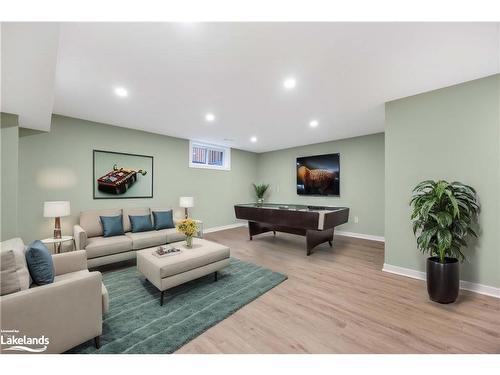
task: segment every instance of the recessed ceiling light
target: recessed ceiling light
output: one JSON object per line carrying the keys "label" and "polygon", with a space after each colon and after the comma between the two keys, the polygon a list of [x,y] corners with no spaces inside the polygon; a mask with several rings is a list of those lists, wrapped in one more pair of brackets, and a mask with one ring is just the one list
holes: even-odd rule
{"label": "recessed ceiling light", "polygon": [[312,120],[309,122],[309,126],[313,128],[317,127],[319,124],[320,123],[316,120]]}
{"label": "recessed ceiling light", "polygon": [[208,122],[212,122],[215,121],[215,115],[211,113],[207,113],[205,116],[205,120]]}
{"label": "recessed ceiling light", "polygon": [[256,136],[252,136],[250,139],[250,140],[252,143],[256,143],[258,139],[257,138]]}
{"label": "recessed ceiling light", "polygon": [[296,79],[292,77],[288,77],[283,81],[283,85],[285,89],[290,90],[294,88],[295,88],[296,84]]}
{"label": "recessed ceiling light", "polygon": [[128,92],[125,88],[121,87],[116,87],[114,90],[115,94],[120,97],[126,97],[128,96]]}

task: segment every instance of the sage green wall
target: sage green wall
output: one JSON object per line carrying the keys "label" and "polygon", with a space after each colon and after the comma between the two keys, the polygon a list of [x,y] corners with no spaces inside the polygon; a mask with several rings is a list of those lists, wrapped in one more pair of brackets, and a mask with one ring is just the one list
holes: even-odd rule
{"label": "sage green wall", "polygon": [[1,240],[3,240],[17,236],[18,210],[18,139],[19,135],[18,120],[18,116],[13,114],[1,113],[0,115],[1,131],[0,135],[1,141],[1,205],[0,209],[1,213],[1,221],[0,225],[1,229]]}
{"label": "sage green wall", "polygon": [[[346,206],[350,208],[350,215],[348,223],[339,227],[339,230],[384,237],[384,134],[377,134],[346,139],[292,148],[259,154],[258,181],[271,184],[270,190],[266,197],[267,201],[277,203],[291,203],[315,205]],[[300,156],[306,156],[323,154],[340,153],[340,197],[299,196],[296,192],[296,158]],[[354,216],[359,217],[359,223],[354,223]]]}
{"label": "sage green wall", "polygon": [[[63,233],[71,233],[72,225],[77,223],[79,211],[93,208],[155,206],[178,206],[178,197],[182,195],[194,195],[197,206],[191,210],[192,215],[203,220],[206,228],[234,223],[233,203],[254,201],[251,182],[262,181],[273,185],[267,197],[271,202],[302,203],[324,205],[345,205],[351,208],[350,222],[340,228],[343,230],[380,236],[384,236],[383,206],[384,154],[384,134],[372,135],[259,154],[232,149],[231,172],[188,168],[188,140],[164,136],[67,117],[54,115],[50,132],[43,132],[21,129],[19,141],[19,168],[22,172],[19,176],[19,213],[19,235],[26,241],[51,236],[53,221],[42,217],[43,202],[47,200],[70,200],[72,217],[62,218]],[[92,152],[93,148],[154,156],[154,171],[155,188],[154,199],[92,200]],[[295,190],[295,158],[299,156],[341,152],[341,197],[298,197]],[[359,224],[353,224],[354,216],[359,216]]]}
{"label": "sage green wall", "polygon": [[[21,172],[19,176],[19,229],[21,237],[27,242],[35,239],[49,237],[53,227],[53,219],[42,218],[43,202],[47,200],[70,200],[72,217],[62,218],[63,234],[72,233],[72,225],[77,223],[80,210],[96,208],[129,207],[147,207],[156,206],[177,208],[179,196],[195,196],[195,207],[190,211],[193,217],[203,220],[205,228],[235,223],[233,204],[239,202],[247,202],[252,198],[251,183],[255,179],[257,167],[257,154],[233,149],[231,153],[231,171],[222,171],[188,168],[188,144],[187,140],[106,125],[73,118],[54,115],[50,132],[44,133],[21,129],[19,143],[19,168]],[[125,199],[93,200],[93,188],[92,153],[93,149],[150,155],[154,156],[154,199]]]}
{"label": "sage green wall", "polygon": [[479,240],[473,241],[465,252],[469,260],[461,269],[461,279],[500,288],[500,240],[498,234],[500,227],[499,215],[500,171],[500,127],[499,123],[500,75],[489,77],[391,102],[386,104],[386,163],[385,188],[386,204],[385,208],[386,232],[385,263],[421,271],[425,270],[425,257],[416,250],[416,243],[409,220],[410,210],[408,204],[412,188],[420,181],[426,179],[437,179],[456,180],[473,186],[477,191],[482,209],[479,220],[480,231]]}

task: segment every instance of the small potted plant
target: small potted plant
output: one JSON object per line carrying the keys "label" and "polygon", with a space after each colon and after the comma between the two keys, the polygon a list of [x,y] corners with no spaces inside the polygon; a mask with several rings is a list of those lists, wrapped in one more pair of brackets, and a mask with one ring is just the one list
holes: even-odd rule
{"label": "small potted plant", "polygon": [[193,237],[198,231],[198,227],[197,222],[190,218],[186,218],[178,222],[176,227],[178,231],[186,235],[186,247],[191,248],[192,248],[192,241]]}
{"label": "small potted plant", "polygon": [[411,219],[413,223],[413,230],[417,240],[417,246],[419,250],[430,255],[426,262],[427,282],[427,288],[430,299],[440,303],[453,303],[458,296],[459,288],[459,261],[464,261],[465,257],[460,248],[467,246],[466,239],[470,236],[478,237],[471,227],[478,215],[479,207],[475,190],[471,187],[458,182],[436,181],[428,180],[420,183],[414,189],[410,204],[412,208]]}
{"label": "small potted plant", "polygon": [[254,182],[252,185],[253,185],[255,192],[258,204],[262,204],[264,201],[264,195],[270,185],[268,184],[257,184],[257,186]]}

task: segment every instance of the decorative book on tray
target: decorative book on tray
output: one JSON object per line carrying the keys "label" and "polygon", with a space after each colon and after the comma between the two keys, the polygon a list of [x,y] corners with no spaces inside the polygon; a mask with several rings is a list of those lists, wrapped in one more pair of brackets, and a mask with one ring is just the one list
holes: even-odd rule
{"label": "decorative book on tray", "polygon": [[154,250],[152,254],[160,258],[179,254],[183,251],[182,250],[177,248],[164,246],[160,246],[155,250]]}

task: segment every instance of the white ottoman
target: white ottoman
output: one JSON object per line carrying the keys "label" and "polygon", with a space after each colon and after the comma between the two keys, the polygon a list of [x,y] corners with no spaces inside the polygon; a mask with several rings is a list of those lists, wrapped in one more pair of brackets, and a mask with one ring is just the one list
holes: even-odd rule
{"label": "white ottoman", "polygon": [[137,252],[137,269],[141,273],[156,287],[161,291],[160,304],[163,305],[163,298],[165,290],[212,273],[214,273],[214,280],[217,281],[217,272],[228,265],[230,261],[230,251],[229,247],[213,242],[198,238],[193,238],[193,248],[187,248],[184,241],[170,244],[170,245],[183,251],[179,254],[159,258],[152,253],[158,248],[156,247],[141,250]]}

